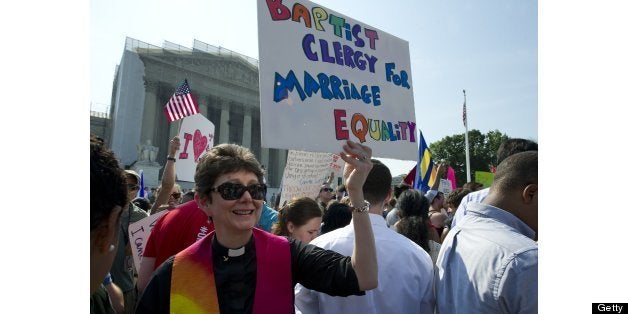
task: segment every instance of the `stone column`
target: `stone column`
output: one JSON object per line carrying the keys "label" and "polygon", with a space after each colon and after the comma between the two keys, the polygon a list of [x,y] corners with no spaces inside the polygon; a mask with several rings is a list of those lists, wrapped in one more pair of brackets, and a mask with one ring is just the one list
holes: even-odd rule
{"label": "stone column", "polygon": [[145,77],[145,99],[142,117],[142,122],[140,138],[140,143],[143,143],[147,140],[155,141],[156,118],[156,114],[157,102],[158,98],[157,95],[159,87],[159,82],[155,80],[147,80]]}
{"label": "stone column", "polygon": [[283,176],[283,174],[286,164],[288,151],[284,149],[278,149],[277,152],[277,161],[278,169],[276,170],[280,181]]}
{"label": "stone column", "polygon": [[[261,149],[261,153],[260,160],[261,164],[265,166],[268,170],[269,168],[269,149],[267,148],[262,147]],[[274,171],[275,171],[275,169],[271,169]]]}
{"label": "stone column", "polygon": [[223,99],[222,98],[218,98],[219,108],[221,108],[220,127],[220,137],[219,142],[222,143],[229,143],[229,110],[227,102]]}
{"label": "stone column", "polygon": [[205,117],[208,118],[208,109],[210,101],[210,99],[209,95],[201,95],[198,97],[199,113],[201,114]]}
{"label": "stone column", "polygon": [[251,149],[252,126],[252,118],[250,110],[247,106],[244,110],[243,127],[242,146],[246,147],[250,149]]}

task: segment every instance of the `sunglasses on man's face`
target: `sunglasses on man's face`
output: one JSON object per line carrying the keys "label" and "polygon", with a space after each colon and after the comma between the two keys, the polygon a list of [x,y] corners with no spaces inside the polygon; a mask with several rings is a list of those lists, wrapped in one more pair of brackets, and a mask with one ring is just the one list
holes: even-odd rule
{"label": "sunglasses on man's face", "polygon": [[331,188],[324,188],[320,191],[333,192],[333,189]]}
{"label": "sunglasses on man's face", "polygon": [[219,193],[223,199],[228,200],[235,200],[239,199],[243,196],[244,192],[248,191],[252,198],[256,200],[262,200],[265,198],[267,187],[265,184],[254,184],[247,186],[241,184],[226,182],[214,188],[211,188],[210,191],[215,191]]}

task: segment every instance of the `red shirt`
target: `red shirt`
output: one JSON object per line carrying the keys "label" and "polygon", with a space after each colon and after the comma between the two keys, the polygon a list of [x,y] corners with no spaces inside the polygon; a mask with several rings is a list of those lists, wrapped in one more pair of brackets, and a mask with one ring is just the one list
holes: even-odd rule
{"label": "red shirt", "polygon": [[193,200],[179,206],[160,217],[153,228],[147,241],[143,256],[155,258],[155,269],[170,257],[178,253],[214,230],[214,226],[209,220],[207,214],[198,207],[196,202]]}

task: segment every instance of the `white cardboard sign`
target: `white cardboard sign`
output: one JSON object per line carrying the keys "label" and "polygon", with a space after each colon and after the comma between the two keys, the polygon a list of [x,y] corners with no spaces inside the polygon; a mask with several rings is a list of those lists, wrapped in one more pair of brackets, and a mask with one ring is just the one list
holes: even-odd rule
{"label": "white cardboard sign", "polygon": [[178,153],[176,168],[177,179],[183,181],[194,182],[194,176],[199,158],[207,151],[213,147],[214,140],[215,125],[201,114],[196,114],[184,118],[181,125],[179,136],[181,143],[181,147]]}
{"label": "white cardboard sign", "polygon": [[417,128],[414,107],[409,48],[408,42],[359,21],[306,0],[298,1],[286,0],[282,1],[258,1],[258,21],[261,127],[262,147],[333,153],[342,151],[342,144],[348,139],[368,145],[372,148],[375,156],[415,161],[418,147]]}
{"label": "white cardboard sign", "polygon": [[289,150],[287,160],[282,179],[282,187],[280,204],[283,205],[284,201],[288,201],[293,198],[306,196],[315,199],[318,195],[322,183],[332,174],[341,174],[344,166],[344,162],[339,155],[334,154]]}

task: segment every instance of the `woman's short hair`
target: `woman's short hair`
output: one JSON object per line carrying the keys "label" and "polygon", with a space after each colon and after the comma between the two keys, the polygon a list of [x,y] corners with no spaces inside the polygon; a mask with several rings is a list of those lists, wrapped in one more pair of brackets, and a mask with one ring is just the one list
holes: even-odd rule
{"label": "woman's short hair", "polygon": [[210,149],[201,159],[197,166],[195,176],[196,192],[206,196],[211,203],[212,200],[210,190],[215,183],[218,177],[224,174],[242,171],[253,173],[257,178],[259,183],[263,183],[264,171],[252,152],[247,148],[234,144],[220,144]]}

